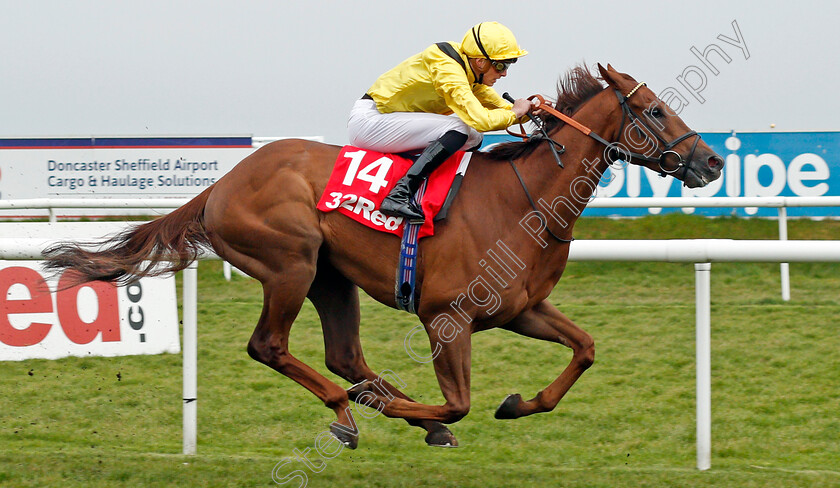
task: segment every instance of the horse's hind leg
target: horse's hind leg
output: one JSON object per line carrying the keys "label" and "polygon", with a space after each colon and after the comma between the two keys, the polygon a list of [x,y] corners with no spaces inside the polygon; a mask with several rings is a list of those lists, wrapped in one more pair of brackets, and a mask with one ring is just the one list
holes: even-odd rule
{"label": "horse's hind leg", "polygon": [[[383,378],[372,371],[366,363],[359,337],[360,318],[358,288],[330,265],[322,259],[319,263],[317,273],[308,295],[319,314],[324,334],[326,364],[329,370],[353,384],[368,382],[385,396],[414,401]],[[434,446],[458,446],[457,440],[448,428],[439,422],[424,420],[407,420],[408,424],[425,429],[428,433],[425,439],[428,444]],[[354,401],[359,392],[354,393],[355,389],[350,389],[350,399]]]}
{"label": "horse's hind leg", "polygon": [[[288,347],[289,331],[301,307],[313,276],[315,266],[302,263],[298,266],[287,266],[272,280],[263,283],[264,293],[264,304],[261,316],[248,345],[248,353],[254,359],[270,367],[300,384],[318,397],[328,407],[335,411],[339,423],[346,427],[341,439],[348,447],[355,448],[358,441],[358,432],[349,409],[349,399],[345,390],[290,354]],[[330,429],[336,434],[334,423]]]}
{"label": "horse's hind leg", "polygon": [[316,274],[318,255],[323,239],[313,186],[307,174],[319,172],[320,162],[316,158],[332,151],[326,146],[317,146],[299,142],[291,142],[261,149],[246,159],[216,183],[207,200],[204,213],[204,228],[213,248],[220,256],[260,281],[263,287],[264,299],[262,314],[248,344],[248,352],[251,357],[288,377],[308,389],[336,413],[338,423],[331,424],[331,432],[337,428],[350,433],[342,440],[351,447],[355,447],[357,433],[349,408],[349,400],[346,391],[290,354],[289,349],[289,332]]}
{"label": "horse's hind leg", "polygon": [[496,411],[495,417],[501,419],[510,419],[553,410],[559,402],[585,370],[591,366],[594,360],[594,342],[591,336],[580,328],[547,301],[543,301],[533,308],[523,313],[502,328],[529,337],[559,343],[573,349],[573,356],[570,363],[556,380],[530,400],[524,402],[519,394],[508,396]]}

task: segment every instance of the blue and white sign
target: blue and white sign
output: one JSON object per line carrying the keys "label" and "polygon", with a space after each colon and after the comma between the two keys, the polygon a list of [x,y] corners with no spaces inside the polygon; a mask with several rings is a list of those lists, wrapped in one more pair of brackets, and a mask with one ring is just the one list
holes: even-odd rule
{"label": "blue and white sign", "polygon": [[[634,165],[628,165],[622,169],[611,169],[605,174],[597,193],[598,197],[677,197],[698,196],[703,197],[726,196],[840,196],[840,132],[757,132],[733,133],[702,133],[703,140],[727,161],[721,177],[704,188],[688,189],[673,177],[662,178],[656,172]],[[693,212],[706,215],[776,216],[778,211],[773,208],[711,208],[683,209],[587,208],[583,215],[594,216],[637,216],[673,212]],[[840,217],[840,208],[834,207],[788,208],[789,216]],[[485,137],[485,145],[514,140],[511,136],[493,134]]]}
{"label": "blue and white sign", "polygon": [[0,139],[0,199],[75,197],[123,198],[132,197],[190,197],[210,186],[253,150],[251,137],[161,138],[102,138],[88,138]]}
{"label": "blue and white sign", "polygon": [[[260,146],[280,138],[227,137],[207,136],[203,137],[88,137],[66,138],[18,138],[0,139],[0,200],[11,200],[51,198],[189,198],[209,187]],[[0,216],[19,217],[38,215],[44,212],[18,209],[0,211]],[[74,210],[74,216],[91,215],[90,211]],[[96,210],[92,215],[109,214],[114,212]],[[119,214],[145,212],[120,210]],[[305,137],[312,140],[320,140],[320,137]]]}

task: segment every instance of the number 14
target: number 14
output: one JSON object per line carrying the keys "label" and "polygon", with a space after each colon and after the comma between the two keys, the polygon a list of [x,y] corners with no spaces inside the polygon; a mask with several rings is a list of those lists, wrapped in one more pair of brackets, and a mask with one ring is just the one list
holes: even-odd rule
{"label": "number 14", "polygon": [[[384,156],[369,164],[359,171],[359,167],[363,159],[367,152],[363,150],[345,153],[345,156],[351,160],[346,175],[341,183],[346,186],[351,186],[356,179],[370,183],[370,191],[376,194],[389,183],[385,178],[393,162],[390,158]],[[372,175],[374,169],[376,173]]]}

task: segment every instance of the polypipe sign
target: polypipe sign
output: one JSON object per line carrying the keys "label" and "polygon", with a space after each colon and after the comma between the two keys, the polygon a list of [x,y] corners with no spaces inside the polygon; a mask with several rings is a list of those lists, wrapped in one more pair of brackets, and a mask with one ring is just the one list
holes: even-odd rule
{"label": "polypipe sign", "polygon": [[93,282],[68,289],[68,273],[46,281],[38,261],[0,261],[0,360],[55,359],[70,356],[115,356],[179,352],[179,332],[174,277],[145,278],[122,287],[103,282]]}
{"label": "polypipe sign", "polygon": [[[702,188],[689,189],[671,177],[663,178],[655,171],[619,161],[605,172],[596,190],[596,196],[600,198],[621,197],[755,197],[798,196],[807,197],[840,195],[840,131],[815,131],[811,132],[718,132],[702,133],[702,139],[726,161],[721,177]],[[725,215],[772,217],[778,214],[776,208],[717,208],[648,208],[586,208],[583,216],[641,216],[650,214],[683,212],[714,216]],[[788,209],[788,216],[827,217],[840,217],[840,207],[805,207]],[[508,135],[489,135],[483,140],[487,145],[514,140]],[[658,153],[651,147],[651,155],[658,158]]]}

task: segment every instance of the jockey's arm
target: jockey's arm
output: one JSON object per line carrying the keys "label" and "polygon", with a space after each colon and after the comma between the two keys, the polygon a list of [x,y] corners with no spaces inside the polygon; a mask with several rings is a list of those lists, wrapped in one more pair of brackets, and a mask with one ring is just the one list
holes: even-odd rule
{"label": "jockey's arm", "polygon": [[462,68],[455,62],[447,58],[432,65],[432,76],[435,91],[443,98],[449,109],[468,125],[481,132],[485,132],[503,129],[513,124],[516,120],[517,116],[512,109],[512,105],[504,100],[494,91],[489,87],[479,86],[473,89]]}
{"label": "jockey's arm", "polygon": [[524,122],[529,120],[528,112],[532,110],[538,110],[535,103],[526,99],[518,99],[512,104],[498,95],[496,91],[489,87],[481,86],[475,87],[476,96],[483,100],[483,105],[489,108],[505,108],[513,111],[516,118],[512,124],[520,121]]}

